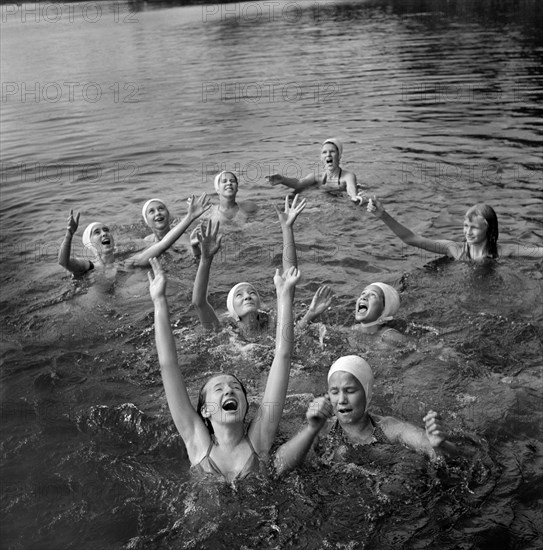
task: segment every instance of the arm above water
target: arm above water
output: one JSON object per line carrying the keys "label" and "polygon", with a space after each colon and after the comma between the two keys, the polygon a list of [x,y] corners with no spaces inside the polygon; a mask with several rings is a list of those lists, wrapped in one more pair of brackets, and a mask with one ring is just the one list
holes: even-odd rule
{"label": "arm above water", "polygon": [[268,376],[263,398],[258,412],[249,429],[249,436],[258,453],[268,453],[273,443],[282,414],[286,397],[291,363],[291,356],[294,344],[293,305],[295,287],[300,278],[300,273],[298,269],[292,267],[281,275],[277,269],[274,279],[277,295],[277,319],[275,355]]}
{"label": "arm above water", "polygon": [[295,468],[301,464],[317,438],[318,434],[325,424],[327,420],[332,417],[333,410],[328,396],[323,396],[315,399],[311,402],[306,413],[307,424],[294,436],[277,450],[274,460],[275,469],[278,474],[283,474]]}
{"label": "arm above water", "polygon": [[279,174],[274,174],[270,176],[266,176],[266,180],[273,186],[280,184],[284,185],[297,191],[301,191],[317,183],[318,182],[314,174],[310,174],[306,176],[301,179],[295,178],[290,178],[283,176]]}
{"label": "arm above water", "polygon": [[499,254],[500,257],[532,258],[537,259],[543,258],[543,246],[529,243],[525,244],[517,244],[507,243],[507,244],[498,244]]}
{"label": "arm above water", "polygon": [[73,210],[70,210],[66,232],[65,236],[59,250],[58,261],[59,265],[60,265],[75,275],[80,275],[85,273],[90,270],[92,265],[89,260],[83,260],[71,257],[71,245],[73,236],[78,229],[80,214],[78,211],[74,219]]}
{"label": "arm above water", "polygon": [[453,241],[443,240],[434,240],[426,238],[416,234],[393,218],[384,208],[381,202],[374,196],[369,199],[367,210],[381,220],[406,244],[438,254],[443,254],[456,259],[461,252],[462,245]]}
{"label": "arm above water", "polygon": [[298,216],[304,209],[306,205],[306,200],[301,198],[298,202],[299,198],[297,194],[292,201],[291,206],[289,203],[289,196],[285,197],[284,211],[282,211],[274,204],[282,229],[283,249],[282,255],[283,271],[284,273],[291,267],[298,267],[297,262],[297,257],[293,227],[294,223]]}
{"label": "arm above water", "polygon": [[149,262],[154,274],[149,273],[150,294],[154,304],[155,332],[156,345],[163,383],[169,408],[174,422],[186,446],[189,458],[193,464],[199,460],[209,445],[210,435],[201,418],[197,413],[191,403],[178,361],[175,343],[171,328],[169,308],[165,293],[167,280],[164,271],[156,258],[151,258]]}
{"label": "arm above water", "polygon": [[415,426],[408,422],[402,421],[393,417],[380,417],[379,424],[386,436],[393,442],[401,443],[414,450],[426,454],[430,459],[434,460],[440,456],[455,456],[460,454],[458,448],[451,442],[447,440],[447,435],[438,413],[430,410],[423,419],[425,423],[425,430]]}
{"label": "arm above water", "polygon": [[207,297],[210,271],[213,258],[220,248],[222,239],[222,235],[218,234],[220,225],[218,221],[214,224],[211,220],[203,222],[196,234],[199,244],[199,248],[201,253],[200,260],[193,288],[192,303],[204,328],[209,329],[219,329],[221,325],[213,307],[209,303]]}
{"label": "arm above water", "polygon": [[189,207],[186,216],[160,240],[140,253],[133,256],[127,260],[127,264],[140,267],[146,267],[149,263],[150,258],[159,256],[173,245],[192,223],[206,211],[211,207],[211,203],[205,192],[196,200],[194,195],[188,199]]}

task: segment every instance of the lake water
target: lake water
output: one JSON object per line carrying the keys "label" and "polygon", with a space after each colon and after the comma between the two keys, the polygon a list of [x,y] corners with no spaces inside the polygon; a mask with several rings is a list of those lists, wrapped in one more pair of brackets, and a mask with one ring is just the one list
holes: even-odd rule
{"label": "lake water", "polygon": [[[335,289],[336,303],[323,319],[327,332],[320,345],[318,327],[298,339],[280,441],[300,427],[311,395],[323,393],[327,368],[340,354],[364,354],[376,371],[375,410],[418,423],[428,408],[439,408],[455,436],[479,450],[472,462],[441,472],[407,450],[396,450],[379,463],[366,458],[340,466],[309,464],[286,479],[238,487],[192,486],[184,447],[170,422],[157,363],[145,270],[120,270],[110,281],[72,280],[55,262],[70,208],[81,212],[81,229],[96,218],[110,223],[122,255],[139,247],[145,233],[140,206],[150,197],[162,196],[175,216],[184,216],[187,196],[213,190],[213,175],[226,167],[240,175],[240,198],[256,201],[260,210],[246,225],[225,227],[224,247],[213,266],[209,300],[222,312],[229,288],[241,279],[255,282],[268,308],[274,308],[272,275],[281,258],[280,230],[272,205],[281,203],[286,189],[267,186],[264,177],[274,172],[296,177],[319,170],[320,142],[333,135],[344,141],[343,167],[356,173],[361,184],[410,228],[427,236],[461,240],[463,212],[475,202],[489,202],[499,214],[501,242],[538,245],[543,235],[542,192],[543,7],[537,0],[425,1],[374,0],[354,2],[286,1],[196,6],[146,2],[2,4],[1,120],[2,384],[2,548],[331,548],[534,549],[542,547],[542,339],[543,297],[541,260],[513,259],[482,266],[447,262],[403,245],[386,226],[346,200],[307,192],[308,205],[295,226],[302,280],[297,293],[296,311],[303,312],[317,286],[325,281]],[[208,372],[220,369],[237,371],[257,401],[270,360],[273,341],[244,342],[227,333],[201,335],[189,302],[196,269],[184,245],[164,256],[180,361],[193,395]],[[393,283],[403,292],[397,326],[411,337],[409,344],[394,350],[355,340],[350,330],[355,299],[364,285],[376,280]]]}

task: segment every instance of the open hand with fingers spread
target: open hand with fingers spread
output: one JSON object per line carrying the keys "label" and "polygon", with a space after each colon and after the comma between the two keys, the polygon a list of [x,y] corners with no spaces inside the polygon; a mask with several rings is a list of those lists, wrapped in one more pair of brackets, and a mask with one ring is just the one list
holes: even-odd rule
{"label": "open hand with fingers spread", "polygon": [[294,267],[290,267],[288,270],[281,274],[279,269],[277,269],[274,278],[274,283],[276,287],[277,293],[293,291],[295,287],[301,276],[300,270]]}
{"label": "open hand with fingers spread", "polygon": [[316,317],[325,311],[331,304],[333,300],[334,296],[332,289],[327,285],[321,285],[316,292],[309,307],[309,311],[313,317]]}
{"label": "open hand with fingers spread", "polygon": [[447,439],[447,435],[445,429],[437,412],[430,410],[423,419],[425,423],[426,434],[430,443],[434,448],[439,446]]}
{"label": "open hand with fingers spread", "polygon": [[290,205],[289,200],[289,196],[287,195],[285,199],[284,211],[281,211],[275,204],[274,206],[278,215],[280,222],[283,227],[291,227],[298,216],[304,209],[306,205],[306,200],[302,198],[303,199],[298,200],[300,195],[295,196]]}
{"label": "open hand with fingers spread", "polygon": [[187,198],[188,209],[187,216],[193,220],[197,219],[199,217],[210,208],[212,205],[210,200],[206,193],[203,193],[197,200],[193,194],[188,200]]}
{"label": "open hand with fingers spread", "polygon": [[220,226],[220,222],[213,223],[210,219],[208,221],[202,223],[196,235],[200,248],[202,259],[211,259],[217,253],[220,248],[222,239],[222,235],[218,233]]}

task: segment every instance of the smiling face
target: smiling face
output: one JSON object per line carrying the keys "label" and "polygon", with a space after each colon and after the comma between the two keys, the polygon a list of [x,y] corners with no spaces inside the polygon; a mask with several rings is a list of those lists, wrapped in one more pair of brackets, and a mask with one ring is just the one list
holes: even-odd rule
{"label": "smiling face", "polygon": [[170,220],[170,216],[169,212],[167,208],[162,202],[156,201],[152,201],[148,206],[146,210],[146,219],[149,226],[150,227],[159,231],[163,230],[169,227]]}
{"label": "smiling face", "polygon": [[248,283],[239,285],[234,294],[233,299],[233,303],[234,311],[241,320],[246,315],[250,313],[257,313],[260,308],[260,300],[258,294],[255,289],[251,284]]}
{"label": "smiling face", "polygon": [[356,424],[363,420],[366,413],[366,397],[365,392],[359,380],[351,374],[345,371],[340,370],[333,373],[328,382],[328,394],[336,417],[341,424]]}
{"label": "smiling face", "polygon": [[375,321],[382,315],[385,305],[384,293],[380,287],[373,285],[369,285],[364,290],[356,302],[355,309],[355,318],[357,322],[368,323]]}
{"label": "smiling face", "polygon": [[227,198],[235,198],[238,191],[238,182],[236,177],[233,173],[229,172],[224,172],[221,176],[219,180],[218,187],[218,194]]}
{"label": "smiling face", "polygon": [[339,167],[340,156],[338,151],[335,145],[331,143],[326,143],[322,146],[321,153],[321,160],[324,167],[330,170],[334,169]]}
{"label": "smiling face", "polygon": [[485,243],[487,239],[487,233],[488,227],[487,223],[483,217],[478,215],[465,217],[463,227],[465,239],[470,245],[481,245]]}
{"label": "smiling face", "polygon": [[109,227],[100,223],[94,226],[90,235],[90,243],[97,256],[108,254],[114,252],[114,239],[110,232]]}
{"label": "smiling face", "polygon": [[246,394],[241,383],[235,376],[225,374],[215,376],[208,381],[201,392],[203,397],[203,404],[200,410],[202,416],[214,422],[231,423],[243,421],[247,412],[248,406]]}

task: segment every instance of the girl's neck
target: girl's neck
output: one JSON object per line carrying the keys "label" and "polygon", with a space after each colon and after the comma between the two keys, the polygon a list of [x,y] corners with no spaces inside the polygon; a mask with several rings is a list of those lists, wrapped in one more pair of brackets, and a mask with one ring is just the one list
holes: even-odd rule
{"label": "girl's neck", "polygon": [[240,319],[239,324],[243,331],[249,333],[258,331],[260,327],[260,323],[259,316],[258,312],[252,312],[245,315]]}
{"label": "girl's neck", "polygon": [[170,230],[170,227],[168,227],[162,230],[153,229],[153,233],[155,237],[155,242],[158,242],[162,240]]}
{"label": "girl's neck", "polygon": [[340,171],[341,170],[339,166],[331,166],[326,165],[325,169],[327,176],[332,178],[335,177],[339,177]]}
{"label": "girl's neck", "polygon": [[367,412],[366,412],[361,420],[355,424],[347,424],[341,425],[343,430],[350,440],[355,443],[366,443],[371,437],[373,433],[374,429],[373,425]]}
{"label": "girl's neck", "polygon": [[231,210],[235,208],[237,209],[238,205],[234,196],[230,198],[220,195],[219,198],[219,209],[220,211]]}
{"label": "girl's neck", "polygon": [[95,256],[93,262],[95,265],[99,265],[106,266],[114,264],[115,260],[114,252],[110,252],[102,254]]}
{"label": "girl's neck", "polygon": [[378,332],[381,328],[382,325],[377,323],[375,324],[366,325],[362,322],[358,323],[356,323],[353,327],[353,328],[362,333],[367,334],[374,334]]}
{"label": "girl's neck", "polygon": [[486,241],[481,244],[476,244],[468,245],[469,247],[470,259],[477,260],[482,259],[487,257],[487,245]]}
{"label": "girl's neck", "polygon": [[243,422],[238,422],[234,424],[219,424],[213,425],[214,432],[213,437],[214,437],[215,445],[227,449],[232,449],[238,446],[245,437],[245,430]]}

